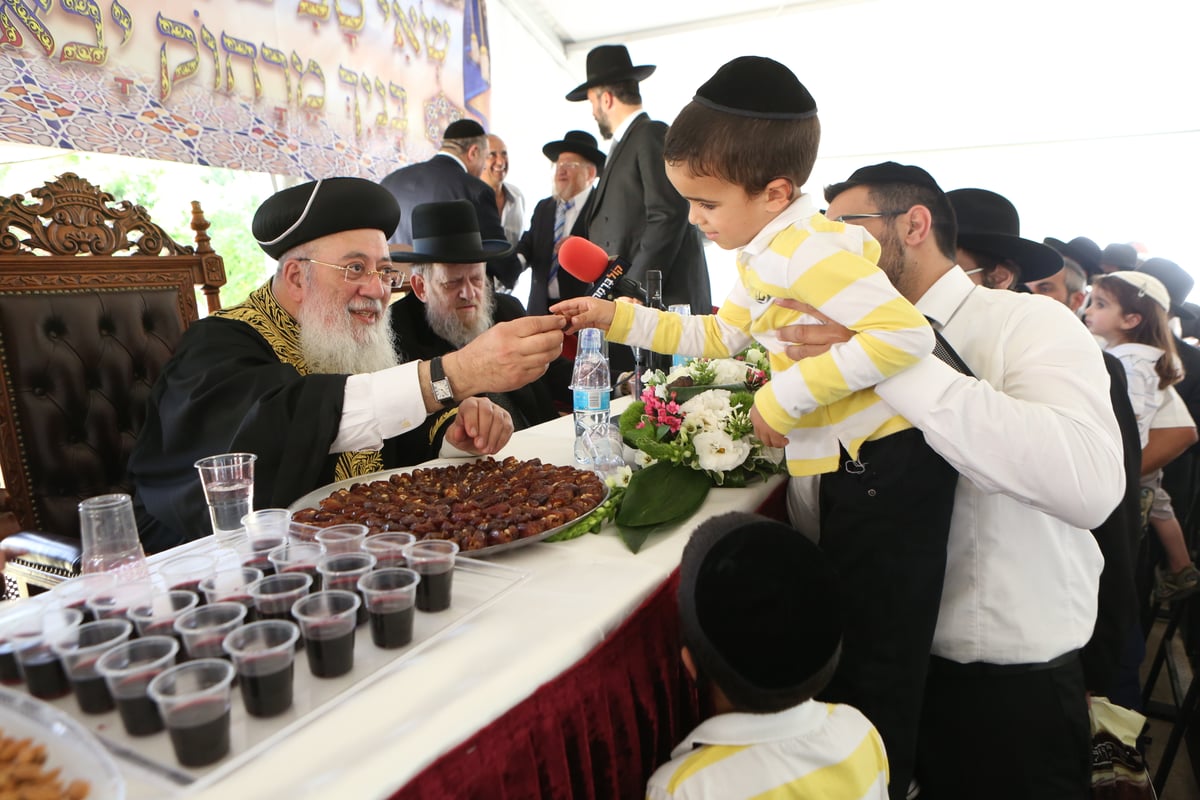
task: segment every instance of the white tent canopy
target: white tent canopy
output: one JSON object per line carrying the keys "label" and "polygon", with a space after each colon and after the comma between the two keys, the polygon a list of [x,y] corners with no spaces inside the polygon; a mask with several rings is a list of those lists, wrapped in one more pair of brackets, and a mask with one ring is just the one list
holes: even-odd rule
{"label": "white tent canopy", "polygon": [[[1198,207],[1194,190],[1200,183],[1200,64],[1192,51],[1194,4],[1183,0],[1149,0],[1135,4],[1095,0],[1013,0],[1002,5],[950,0],[841,0],[783,3],[739,2],[736,15],[714,0],[651,3],[625,0],[591,4],[570,0],[500,0],[489,5],[493,87],[490,129],[505,138],[512,162],[510,178],[532,202],[549,194],[549,170],[540,146],[573,128],[596,132],[588,104],[564,101],[565,93],[584,80],[586,52],[597,43],[626,43],[635,64],[656,64],[658,70],[641,85],[648,112],[668,123],[704,80],[727,60],[746,53],[773,57],[792,68],[817,99],[823,128],[822,155],[806,191],[815,192],[866,164],[892,159],[926,167],[946,190],[975,185],[1009,196],[1022,215],[1022,234],[1029,238],[1089,236],[1102,247],[1111,242],[1139,242],[1149,254],[1167,257],[1200,275],[1200,247],[1191,231]],[[710,250],[716,301],[732,281],[727,258]]]}

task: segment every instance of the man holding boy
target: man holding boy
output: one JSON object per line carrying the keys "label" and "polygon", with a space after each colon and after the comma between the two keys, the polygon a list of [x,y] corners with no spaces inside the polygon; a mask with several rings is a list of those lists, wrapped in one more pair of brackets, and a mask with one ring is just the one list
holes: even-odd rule
{"label": "man holding boy", "polygon": [[[881,265],[902,294],[928,316],[975,376],[963,374],[937,359],[929,359],[875,386],[879,395],[921,431],[928,443],[958,471],[945,578],[922,717],[916,775],[923,800],[970,798],[1086,798],[1089,786],[1090,727],[1078,650],[1089,640],[1095,621],[1101,554],[1089,530],[1102,522],[1122,497],[1124,482],[1121,445],[1099,348],[1066,307],[1046,299],[976,287],[955,263],[954,219],[942,190],[924,170],[889,162],[864,168],[826,190],[829,217],[854,218],[882,244]],[[788,351],[793,357],[808,356],[851,332],[828,320],[824,326],[792,326],[779,336],[804,345]]]}
{"label": "man holding boy", "polygon": [[852,706],[819,702],[813,699],[831,679],[839,659],[845,586],[820,548],[787,526],[753,514],[731,513],[708,519],[692,534],[681,557],[679,595],[684,667],[697,681],[702,707],[714,711],[672,751],[673,760],[657,769],[646,788],[649,800],[727,799],[771,796],[880,800],[886,798],[887,762],[880,736],[862,714]]}
{"label": "man holding boy", "polygon": [[[812,97],[786,66],[766,58],[742,57],[724,65],[673,122],[663,149],[668,177],[691,206],[690,219],[720,247],[739,250],[740,280],[716,316],[681,317],[625,303],[611,304],[589,298],[563,302],[551,308],[572,317],[572,327],[606,327],[610,339],[670,353],[723,357],[738,353],[754,338],[771,352],[772,380],[757,392],[751,417],[757,436],[770,446],[785,448],[788,470],[794,477],[829,473],[822,485],[821,545],[849,586],[843,660],[823,698],[855,705],[878,727],[888,751],[893,799],[906,796],[915,755],[921,699],[945,567],[946,544],[956,475],[925,443],[921,434],[869,389],[880,380],[915,365],[932,351],[934,335],[928,323],[876,267],[880,248],[860,227],[820,215],[811,197],[800,192],[815,162],[820,130]],[[854,337],[824,355],[797,363],[787,359],[776,329],[812,319],[777,306],[778,297],[803,301],[856,330]]]}

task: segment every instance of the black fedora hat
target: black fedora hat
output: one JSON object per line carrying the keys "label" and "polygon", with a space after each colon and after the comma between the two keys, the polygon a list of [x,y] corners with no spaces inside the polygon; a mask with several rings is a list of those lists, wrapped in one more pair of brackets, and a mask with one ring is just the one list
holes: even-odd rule
{"label": "black fedora hat", "polygon": [[1194,278],[1174,262],[1164,258],[1149,258],[1135,270],[1156,277],[1166,287],[1170,300],[1169,313],[1182,319],[1194,319],[1193,313],[1186,301],[1194,286]]}
{"label": "black fedora hat", "polygon": [[633,66],[627,48],[623,45],[601,45],[592,49],[587,55],[586,68],[587,80],[566,95],[567,101],[582,101],[587,99],[587,90],[594,86],[612,84],[630,80],[639,82],[650,76],[657,68],[653,65]]}
{"label": "black fedora hat", "polygon": [[1101,274],[1101,250],[1095,242],[1085,237],[1080,236],[1073,239],[1069,242],[1064,242],[1052,237],[1047,237],[1044,242],[1065,257],[1070,258],[1080,265],[1089,276]]}
{"label": "black fedora hat", "polygon": [[583,131],[573,130],[567,132],[562,140],[549,142],[543,148],[544,155],[554,163],[563,152],[569,152],[578,154],[594,164],[598,171],[602,170],[606,161],[606,156],[598,147],[595,137]]}
{"label": "black fedora hat", "polygon": [[1008,199],[992,191],[974,188],[951,190],[947,195],[958,221],[957,245],[963,249],[1014,262],[1021,268],[1021,282],[1038,281],[1055,274],[1063,268],[1062,257],[1049,246],[1019,237],[1020,225],[1017,210]]}
{"label": "black fedora hat", "polygon": [[1136,249],[1132,245],[1115,243],[1105,247],[1101,254],[1100,263],[1102,267],[1106,265],[1114,267],[1116,271],[1122,271],[1137,270],[1138,256]]}
{"label": "black fedora hat", "polygon": [[476,209],[467,199],[419,204],[412,210],[412,226],[413,238],[412,251],[393,249],[390,254],[393,261],[405,263],[477,263],[508,255],[515,247],[505,240],[481,240]]}

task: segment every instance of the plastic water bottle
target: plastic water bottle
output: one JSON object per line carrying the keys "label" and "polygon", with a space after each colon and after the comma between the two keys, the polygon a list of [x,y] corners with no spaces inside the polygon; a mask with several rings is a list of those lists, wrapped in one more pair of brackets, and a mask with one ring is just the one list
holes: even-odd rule
{"label": "plastic water bottle", "polygon": [[[691,308],[689,304],[673,304],[669,306],[668,310],[686,317],[691,315]],[[677,354],[672,356],[671,361],[671,368],[673,369],[684,365],[690,356],[679,355]]]}
{"label": "plastic water bottle", "polygon": [[584,436],[586,432],[600,425],[608,425],[610,416],[611,381],[608,361],[601,349],[601,330],[592,328],[581,330],[578,335],[578,347],[572,379],[573,403],[575,427],[574,457],[578,467],[591,468],[592,458]]}

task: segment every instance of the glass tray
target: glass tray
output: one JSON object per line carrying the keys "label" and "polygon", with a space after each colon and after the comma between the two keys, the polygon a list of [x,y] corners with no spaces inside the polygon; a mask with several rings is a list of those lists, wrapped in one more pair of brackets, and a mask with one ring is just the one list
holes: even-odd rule
{"label": "glass tray", "polygon": [[[254,756],[282,742],[293,730],[310,725],[341,700],[365,690],[385,676],[403,669],[409,658],[435,645],[440,639],[483,610],[529,577],[524,571],[459,556],[456,562],[451,609],[435,613],[416,612],[413,641],[406,647],[390,651],[374,647],[367,624],[357,628],[353,671],[340,678],[318,679],[311,676],[304,650],[296,652],[294,706],[282,715],[264,719],[247,715],[238,688],[234,686],[231,710],[231,751],[226,757],[209,767],[189,768],[177,764],[167,731],[144,737],[128,737],[116,711],[90,716],[80,712],[73,694],[45,704],[65,714],[94,735],[122,762],[134,767],[135,772],[162,785],[163,794],[173,794],[188,786],[213,783],[253,760]],[[30,699],[23,687],[16,687],[14,694]]]}

